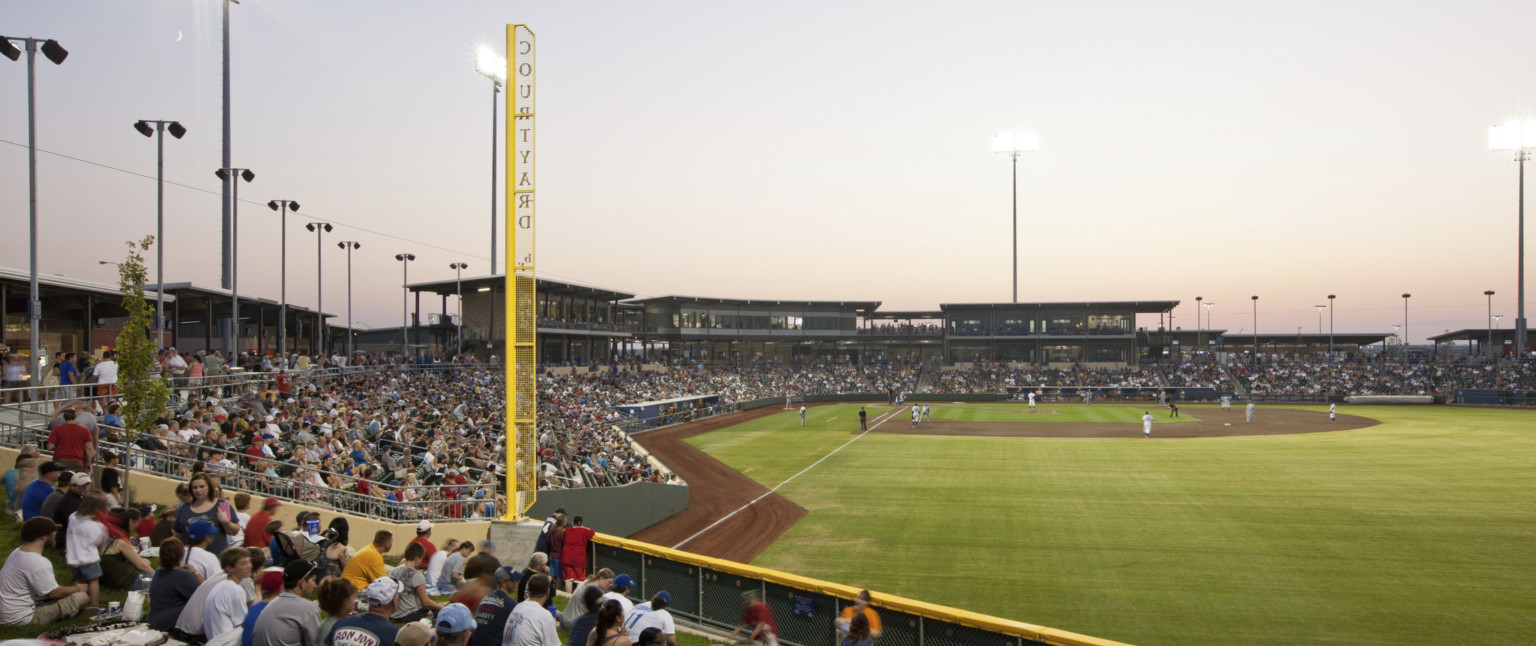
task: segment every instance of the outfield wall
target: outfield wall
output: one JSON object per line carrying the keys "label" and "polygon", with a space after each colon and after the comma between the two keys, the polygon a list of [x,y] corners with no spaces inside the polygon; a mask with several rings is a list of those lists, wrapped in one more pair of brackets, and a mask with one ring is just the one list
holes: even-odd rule
{"label": "outfield wall", "polygon": [[[636,581],[630,597],[647,601],[658,591],[667,590],[673,599],[668,611],[689,620],[726,629],[737,626],[740,618],[743,591],[758,590],[769,605],[781,633],[779,642],[793,646],[838,646],[833,621],[859,592],[858,588],[676,550],[599,533],[593,540],[591,568],[610,568],[617,574],[628,574]],[[872,606],[879,612],[883,626],[882,646],[1125,646],[1117,642],[1026,623],[1017,622],[872,591]]]}

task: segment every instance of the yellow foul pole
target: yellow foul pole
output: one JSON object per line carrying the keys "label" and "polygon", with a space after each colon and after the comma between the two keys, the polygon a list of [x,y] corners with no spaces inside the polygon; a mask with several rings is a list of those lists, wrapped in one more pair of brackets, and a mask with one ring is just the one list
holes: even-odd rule
{"label": "yellow foul pole", "polygon": [[537,415],[536,364],[535,197],[535,107],[535,36],[527,25],[507,25],[506,36],[508,97],[506,102],[505,183],[507,190],[505,231],[507,255],[506,290],[506,333],[507,435],[508,477],[507,482],[508,520],[523,518],[536,499],[538,465],[536,419]]}

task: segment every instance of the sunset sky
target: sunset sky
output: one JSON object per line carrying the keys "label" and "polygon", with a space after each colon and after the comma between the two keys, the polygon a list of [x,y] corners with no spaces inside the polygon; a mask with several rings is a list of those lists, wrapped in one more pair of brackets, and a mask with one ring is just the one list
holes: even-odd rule
{"label": "sunset sky", "polygon": [[[252,168],[257,180],[240,186],[240,291],[278,298],[279,225],[265,201],[287,197],[303,207],[289,222],[289,301],[314,306],[315,238],[302,226],[318,217],[337,227],[323,242],[326,310],[336,312],[346,291],[344,239],[362,243],[353,261],[356,319],[375,328],[399,324],[400,252],[416,253],[412,282],[449,278],[460,260],[477,276],[489,270],[491,83],[473,69],[478,44],[503,49],[507,23],[526,23],[538,34],[539,275],[637,293],[754,298],[883,301],[885,309],[936,309],[938,304],[1010,300],[1010,162],[989,148],[992,134],[1016,128],[1037,131],[1042,145],[1019,160],[1020,301],[1182,300],[1176,325],[1193,329],[1196,295],[1214,303],[1212,327],[1252,332],[1251,295],[1259,294],[1259,332],[1317,331],[1316,305],[1335,292],[1340,332],[1390,332],[1410,291],[1410,339],[1486,324],[1488,288],[1506,329],[1516,317],[1516,166],[1510,153],[1488,151],[1487,127],[1515,118],[1536,119],[1536,2],[1416,2],[599,2],[246,0],[232,9],[233,166]],[[220,13],[217,0],[83,0],[0,4],[0,35],[55,38],[71,52],[60,67],[39,58],[37,82],[41,272],[111,282],[126,241],[154,232],[156,146],[131,128],[138,119],[179,119],[190,133],[165,145],[168,280],[219,284]],[[0,266],[27,267],[26,65],[0,58]]]}

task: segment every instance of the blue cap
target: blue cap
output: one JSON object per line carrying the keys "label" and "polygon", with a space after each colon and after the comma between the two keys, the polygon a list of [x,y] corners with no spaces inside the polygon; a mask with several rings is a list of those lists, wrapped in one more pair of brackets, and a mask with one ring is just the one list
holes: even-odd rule
{"label": "blue cap", "polygon": [[217,532],[217,528],[211,521],[205,520],[198,520],[189,524],[187,531],[187,535],[192,542],[198,542],[205,538],[213,535]]}
{"label": "blue cap", "polygon": [[613,587],[626,589],[632,587],[633,583],[631,577],[627,574],[619,574],[614,580]]}
{"label": "blue cap", "polygon": [[499,582],[513,582],[522,580],[522,573],[511,566],[502,566],[495,571],[495,579]]}
{"label": "blue cap", "polygon": [[473,615],[467,607],[460,603],[453,603],[445,607],[438,613],[436,627],[439,634],[457,634],[475,628],[476,624]]}
{"label": "blue cap", "polygon": [[654,596],[660,599],[670,605],[672,601],[670,594],[666,591],[660,591]]}

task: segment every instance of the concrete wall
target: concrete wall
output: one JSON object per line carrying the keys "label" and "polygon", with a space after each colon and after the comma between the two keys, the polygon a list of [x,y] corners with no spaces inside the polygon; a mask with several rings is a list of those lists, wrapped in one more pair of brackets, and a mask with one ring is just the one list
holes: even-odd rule
{"label": "concrete wall", "polygon": [[586,526],[602,533],[618,536],[630,536],[685,509],[689,501],[689,488],[685,486],[638,482],[619,487],[547,490],[538,492],[537,501],[529,510],[527,517],[541,521],[559,507],[567,509],[568,520],[577,515],[582,516]]}
{"label": "concrete wall", "polygon": [[[393,554],[403,554],[406,543],[415,537],[415,523],[397,523],[347,515],[349,527],[349,547],[360,550],[370,544],[375,533],[380,530],[392,531],[395,539]],[[178,481],[134,470],[129,479],[131,505],[138,506],[152,503],[162,506],[179,504],[174,494]],[[488,538],[491,523],[487,520],[474,521],[451,521],[435,522],[430,541],[440,546],[451,538],[478,542]],[[296,515],[301,511],[320,512],[322,528],[340,514],[337,510],[284,501],[273,516],[275,520],[281,520],[285,530],[293,528]],[[0,446],[0,472],[10,469],[15,462],[20,450]],[[259,512],[262,498],[254,495],[248,513]],[[225,491],[224,498],[232,500],[236,492]]]}

